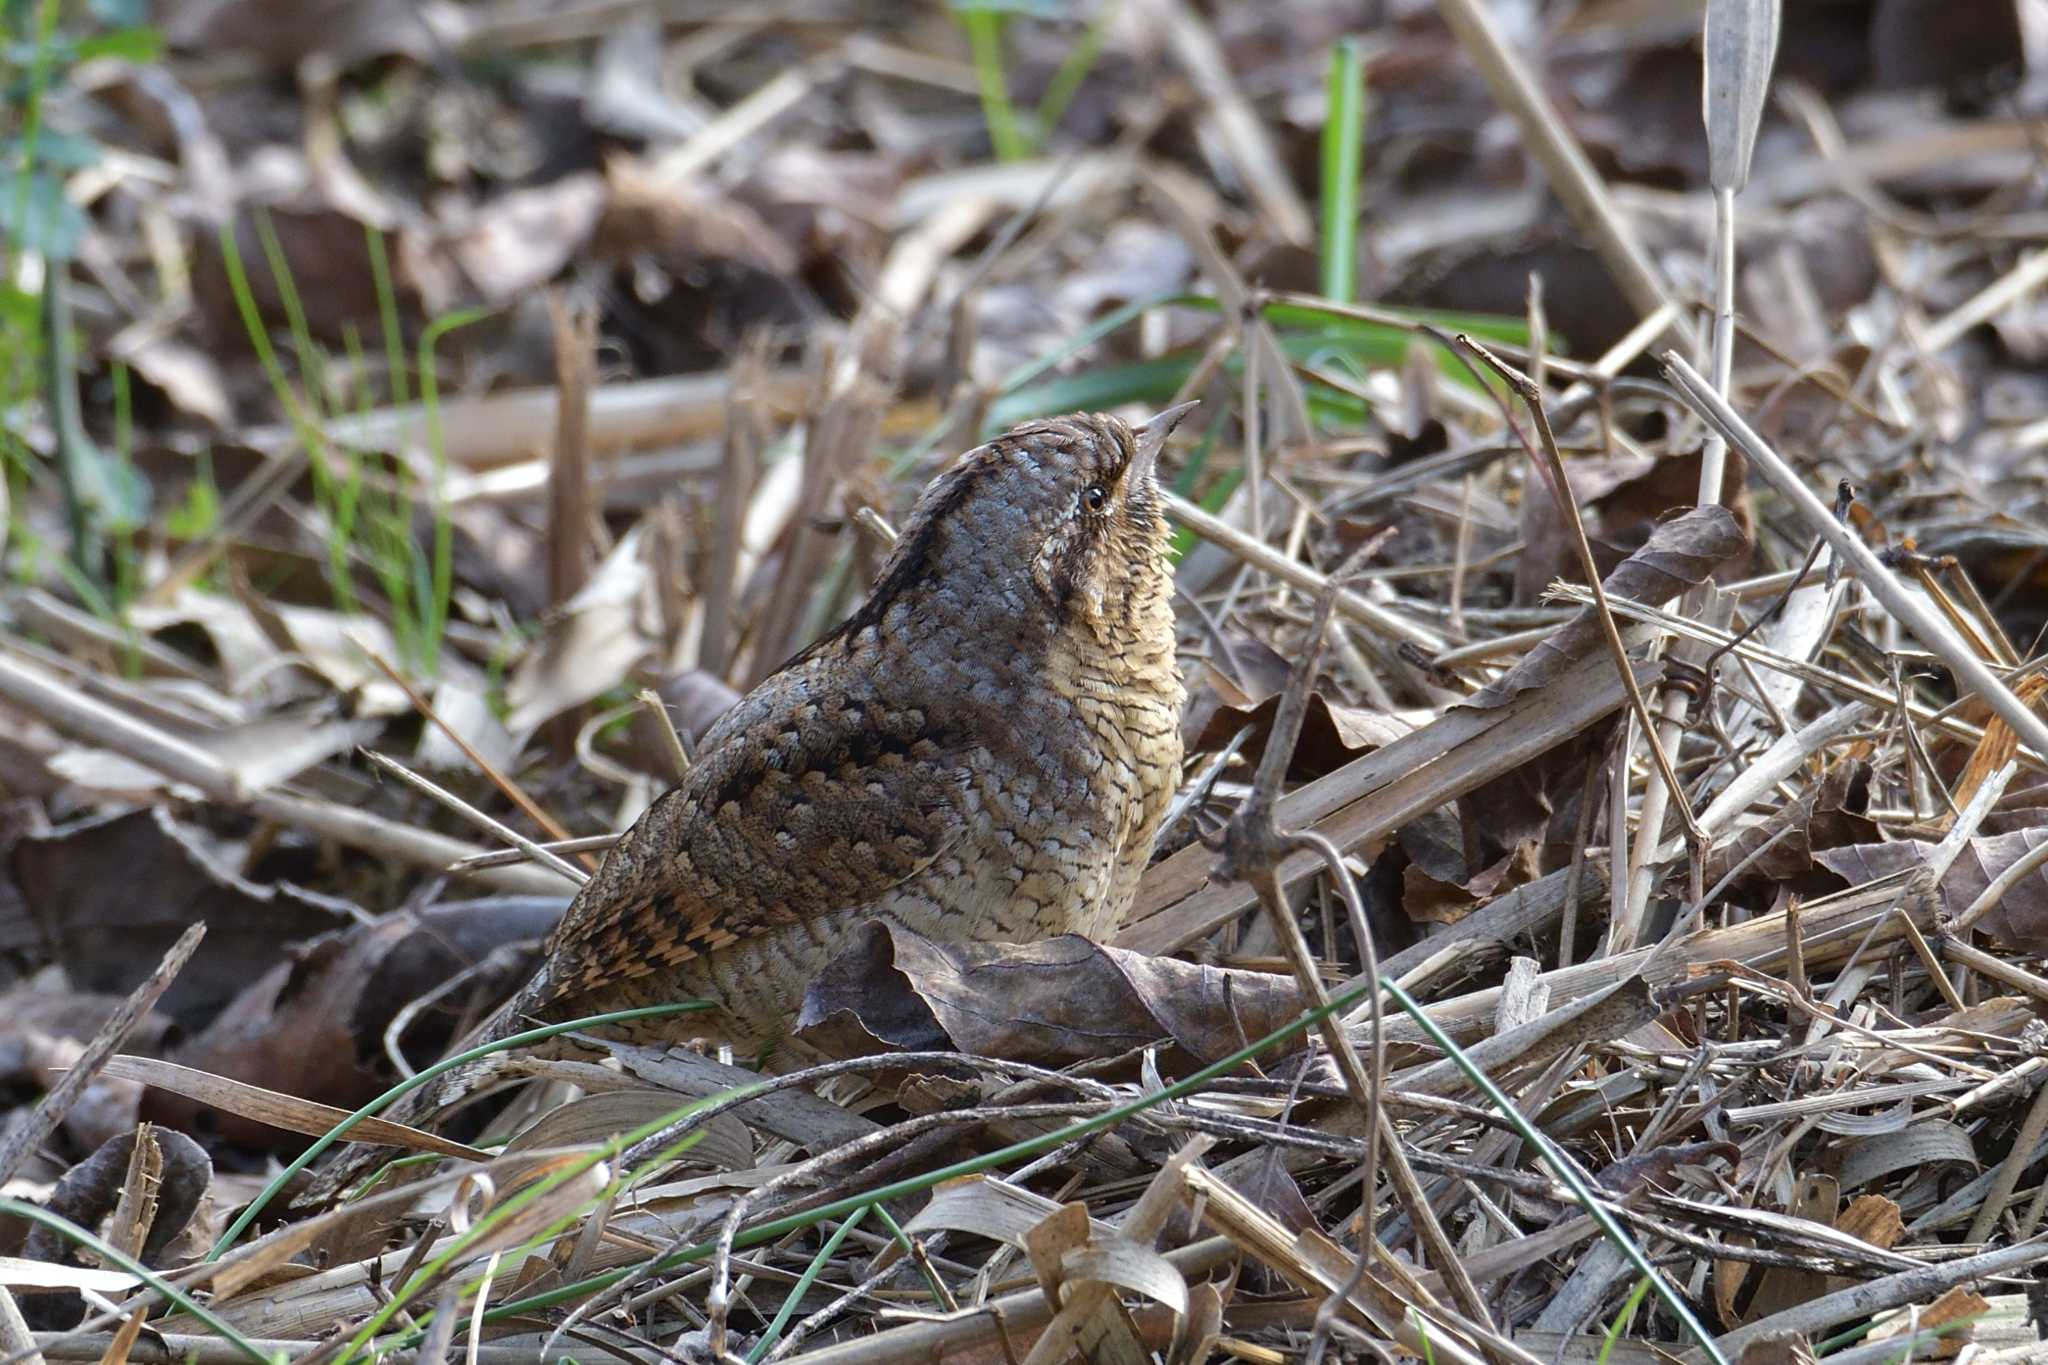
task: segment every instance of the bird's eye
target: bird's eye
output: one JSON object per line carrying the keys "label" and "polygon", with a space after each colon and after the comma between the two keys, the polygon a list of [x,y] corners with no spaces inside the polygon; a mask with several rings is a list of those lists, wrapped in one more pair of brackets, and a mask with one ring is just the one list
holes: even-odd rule
{"label": "bird's eye", "polygon": [[1092,484],[1084,489],[1082,496],[1083,505],[1090,512],[1101,512],[1109,500],[1107,491],[1101,484]]}

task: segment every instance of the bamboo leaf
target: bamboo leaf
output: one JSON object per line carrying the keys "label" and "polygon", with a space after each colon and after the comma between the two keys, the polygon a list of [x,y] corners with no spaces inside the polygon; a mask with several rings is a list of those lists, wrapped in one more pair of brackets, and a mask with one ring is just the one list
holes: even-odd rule
{"label": "bamboo leaf", "polygon": [[1709,147],[1711,186],[1717,190],[1740,190],[1749,178],[1751,159],[1776,52],[1780,23],[1781,0],[1707,0],[1704,37],[1703,113]]}

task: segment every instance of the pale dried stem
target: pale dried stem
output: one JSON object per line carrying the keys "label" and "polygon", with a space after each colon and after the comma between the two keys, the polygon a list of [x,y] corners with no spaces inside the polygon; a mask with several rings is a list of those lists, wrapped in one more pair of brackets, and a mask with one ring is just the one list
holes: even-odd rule
{"label": "pale dried stem", "polygon": [[579,886],[588,881],[590,876],[540,844],[518,833],[396,761],[376,751],[366,749],[361,751],[366,760],[437,801],[450,810],[523,852],[532,860],[554,871]]}
{"label": "pale dried stem", "polygon": [[2048,723],[2017,697],[1982,660],[1960,642],[1942,619],[1905,588],[1853,528],[1843,525],[1804,481],[1679,354],[1668,351],[1661,358],[1682,399],[1722,435],[1835,550],[1883,606],[1953,670],[1959,681],[1982,698],[2036,754],[2048,755]]}
{"label": "pale dried stem", "polygon": [[[1637,313],[1647,316],[1670,304],[1669,294],[1643,248],[1623,218],[1603,181],[1565,124],[1524,57],[1514,49],[1485,0],[1440,0],[1439,10],[1496,99],[1520,127],[1528,150],[1543,168],[1549,183]],[[1691,330],[1675,312],[1663,333],[1691,346]]]}
{"label": "pale dried stem", "polygon": [[[1172,517],[1202,538],[1232,554],[1244,563],[1307,593],[1320,594],[1330,586],[1330,580],[1324,575],[1243,532],[1175,494],[1168,492],[1162,494]],[[1434,653],[1447,643],[1441,635],[1370,601],[1348,588],[1336,588],[1335,610],[1378,635]]]}

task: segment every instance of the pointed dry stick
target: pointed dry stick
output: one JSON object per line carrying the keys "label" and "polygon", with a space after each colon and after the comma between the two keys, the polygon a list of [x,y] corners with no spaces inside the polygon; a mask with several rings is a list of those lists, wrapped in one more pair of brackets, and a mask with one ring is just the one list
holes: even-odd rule
{"label": "pointed dry stick", "polygon": [[111,1014],[79,1057],[24,1121],[0,1139],[0,1184],[12,1177],[22,1160],[51,1135],[136,1025],[151,1010],[188,961],[206,932],[204,921],[190,925],[169,950],[156,970]]}
{"label": "pointed dry stick", "polygon": [[541,845],[521,835],[388,756],[366,748],[360,751],[365,759],[444,805],[449,809],[526,854],[528,858],[561,875],[579,887],[589,880],[589,875]]}
{"label": "pointed dry stick", "polygon": [[[1704,838],[1662,744],[1656,742],[1654,726],[1610,610],[1598,570],[1575,502],[1568,494],[1561,501],[1560,509],[1573,532],[1581,566],[1595,601],[1596,614],[1621,677],[1637,722],[1651,739],[1651,752],[1662,778],[1673,794],[1689,843],[1697,847]],[[1530,412],[1539,437],[1539,446],[1556,486],[1569,490],[1568,478],[1538,390],[1526,376],[1493,355],[1486,347],[1464,334],[1457,335],[1456,342],[1482,359],[1520,397]],[[1656,837],[1653,830],[1644,837]]]}

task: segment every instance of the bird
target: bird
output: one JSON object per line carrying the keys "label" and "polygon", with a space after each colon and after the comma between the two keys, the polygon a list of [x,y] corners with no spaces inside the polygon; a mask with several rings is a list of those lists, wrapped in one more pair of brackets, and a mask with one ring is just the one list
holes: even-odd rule
{"label": "bird", "polygon": [[[1130,905],[1180,778],[1183,684],[1177,664],[1170,530],[1156,469],[1166,438],[1196,404],[1186,402],[1137,425],[1100,413],[1026,422],[963,455],[922,490],[861,606],[736,702],[704,735],[690,770],[634,822],[575,896],[525,986],[459,1046],[467,1049],[540,1024],[692,998],[712,1002],[709,1013],[639,1021],[608,1032],[636,1041],[673,1041],[678,1028],[760,1055],[784,1038],[812,976],[848,949],[869,920],[887,920],[939,941],[1027,942],[1067,933],[1107,939]],[[387,1118],[431,1123],[477,1093],[477,1075],[458,1068],[410,1095]]]}

